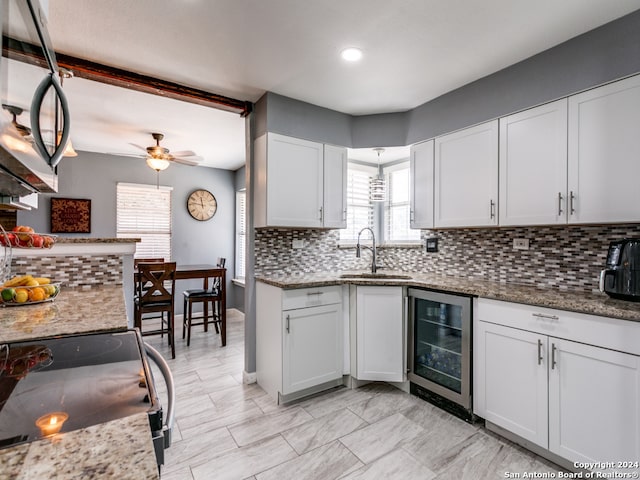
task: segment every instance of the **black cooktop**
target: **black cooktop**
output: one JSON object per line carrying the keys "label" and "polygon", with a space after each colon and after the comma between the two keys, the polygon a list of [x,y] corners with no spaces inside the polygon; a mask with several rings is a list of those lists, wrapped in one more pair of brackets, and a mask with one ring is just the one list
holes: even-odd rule
{"label": "black cooktop", "polygon": [[45,416],[62,412],[68,416],[59,432],[67,432],[142,412],[149,412],[152,430],[162,423],[161,412],[139,333],[133,330],[123,332],[70,336],[0,345],[0,449],[45,437],[50,430],[42,430],[35,422]]}

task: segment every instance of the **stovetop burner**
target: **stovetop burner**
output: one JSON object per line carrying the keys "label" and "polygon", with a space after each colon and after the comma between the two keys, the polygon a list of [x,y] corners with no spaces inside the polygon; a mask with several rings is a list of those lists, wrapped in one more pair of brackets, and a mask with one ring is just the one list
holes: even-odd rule
{"label": "stovetop burner", "polygon": [[[0,448],[42,438],[59,426],[36,426],[36,420],[60,412],[68,416],[60,428],[60,432],[71,431],[144,411],[157,416],[151,423],[162,423],[161,412],[153,386],[148,366],[142,354],[141,339],[134,330],[116,333],[82,335],[7,344],[0,346]],[[64,415],[55,416],[50,422],[64,419]]]}

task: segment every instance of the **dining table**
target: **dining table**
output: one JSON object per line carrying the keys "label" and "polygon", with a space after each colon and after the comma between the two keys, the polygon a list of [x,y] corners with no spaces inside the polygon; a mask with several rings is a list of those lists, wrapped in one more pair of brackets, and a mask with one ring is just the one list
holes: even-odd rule
{"label": "dining table", "polygon": [[[176,281],[180,280],[203,279],[203,289],[209,289],[209,280],[212,278],[220,278],[221,297],[220,314],[220,330],[222,346],[226,346],[226,268],[222,268],[211,264],[177,264],[175,277]],[[208,312],[208,305],[205,301],[204,306],[204,315],[207,316]],[[205,331],[208,331],[208,326],[205,322]]]}
{"label": "dining table", "polygon": [[[210,264],[177,264],[176,267],[175,281],[182,280],[203,279],[203,289],[209,289],[209,280],[212,278],[220,278],[221,297],[220,308],[220,328],[221,342],[222,346],[226,346],[226,268]],[[208,316],[208,305],[205,301],[204,306],[204,315]],[[204,332],[208,331],[208,323],[204,323]],[[134,275],[137,282],[137,271],[134,271]],[[150,264],[155,262],[150,260]]]}

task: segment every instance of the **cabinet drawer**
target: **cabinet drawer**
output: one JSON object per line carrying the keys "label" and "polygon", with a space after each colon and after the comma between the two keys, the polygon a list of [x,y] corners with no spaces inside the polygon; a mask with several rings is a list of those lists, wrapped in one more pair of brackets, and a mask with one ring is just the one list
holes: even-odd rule
{"label": "cabinet drawer", "polygon": [[640,322],[636,322],[529,305],[479,298],[476,303],[475,314],[477,320],[516,328],[554,337],[575,341],[633,354],[640,355]]}
{"label": "cabinet drawer", "polygon": [[287,310],[303,308],[315,306],[326,305],[341,303],[342,298],[340,286],[331,286],[329,287],[318,287],[287,290],[283,290],[282,305],[282,309]]}

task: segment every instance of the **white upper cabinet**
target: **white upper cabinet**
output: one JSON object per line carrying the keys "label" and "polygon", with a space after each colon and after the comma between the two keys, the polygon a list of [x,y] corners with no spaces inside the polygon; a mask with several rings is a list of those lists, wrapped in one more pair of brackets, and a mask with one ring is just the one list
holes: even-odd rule
{"label": "white upper cabinet", "polygon": [[563,99],[499,119],[500,121],[499,176],[499,225],[544,225],[566,223],[567,219],[567,99]]}
{"label": "white upper cabinet", "polygon": [[434,227],[465,227],[498,225],[498,119],[440,137],[435,139],[435,175],[434,188],[435,198]]}
{"label": "white upper cabinet", "polygon": [[324,145],[324,197],[323,226],[329,228],[346,228],[346,215],[347,209],[346,200],[347,178],[347,148],[330,145]]}
{"label": "white upper cabinet", "polygon": [[569,193],[569,223],[593,223],[636,222],[640,220],[640,189],[637,182],[640,176],[640,76],[635,76],[569,97],[568,187]]}
{"label": "white upper cabinet", "polygon": [[434,197],[433,193],[434,167],[434,139],[411,146],[410,161],[411,188],[410,197],[410,228],[416,229],[423,228],[433,228],[434,224],[433,217],[434,210],[433,205]]}
{"label": "white upper cabinet", "polygon": [[[255,140],[255,199],[255,227],[343,227],[345,214],[346,149],[327,146],[319,143],[272,133],[268,133]],[[325,216],[325,208],[329,208],[329,216]],[[325,152],[328,158],[325,163]]]}

